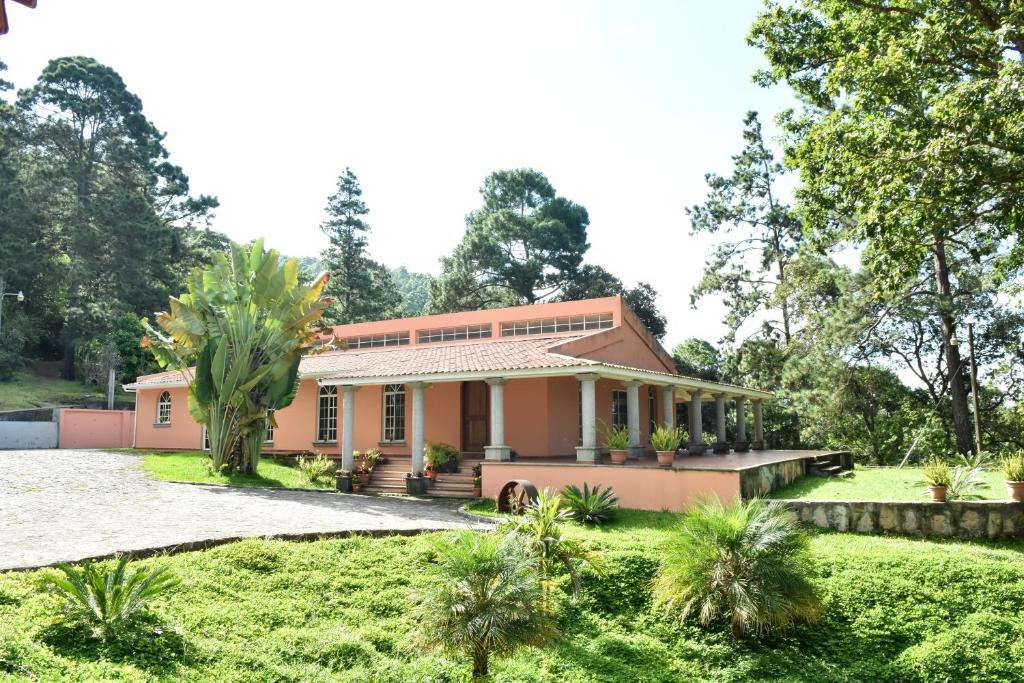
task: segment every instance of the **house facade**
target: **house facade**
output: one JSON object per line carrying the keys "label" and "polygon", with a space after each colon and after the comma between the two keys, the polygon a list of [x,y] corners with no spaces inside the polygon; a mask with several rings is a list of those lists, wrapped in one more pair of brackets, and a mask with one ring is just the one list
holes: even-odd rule
{"label": "house facade", "polygon": [[[675,424],[679,402],[688,405],[690,454],[764,449],[761,409],[770,392],[677,375],[672,358],[618,296],[605,298],[428,316],[337,326],[333,332],[344,348],[305,356],[300,365],[300,387],[293,404],[275,413],[277,427],[267,436],[266,453],[317,451],[339,458],[351,469],[353,452],[379,448],[385,455],[410,457],[412,472],[422,471],[424,443],[440,442],[492,462],[560,457],[583,463],[601,462],[601,427],[627,425],[633,458],[651,450],[649,435],[657,423]],[[201,449],[204,445],[204,428],[191,420],[187,406],[187,380],[179,371],[143,376],[124,388],[137,393],[135,447],[150,449]],[[716,410],[716,433],[705,436],[701,429],[703,410]],[[726,417],[735,412],[734,440],[727,442]]]}

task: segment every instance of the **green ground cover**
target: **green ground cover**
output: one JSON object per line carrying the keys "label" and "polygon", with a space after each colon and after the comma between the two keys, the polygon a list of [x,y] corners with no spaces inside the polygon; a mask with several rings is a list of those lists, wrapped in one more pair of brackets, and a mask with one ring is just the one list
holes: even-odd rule
{"label": "green ground cover", "polygon": [[[921,469],[916,467],[897,468],[891,467],[857,467],[853,472],[842,477],[825,478],[809,476],[800,478],[788,486],[772,493],[769,497],[779,499],[842,500],[923,500],[928,497],[928,489],[918,483],[922,480]],[[988,487],[977,491],[981,498],[1000,500],[1007,498],[1004,477],[996,470],[982,472],[982,477]]]}
{"label": "green ground cover", "polygon": [[[1024,543],[988,544],[818,533],[812,542],[817,584],[826,607],[823,622],[766,639],[735,642],[725,634],[681,624],[650,603],[650,585],[661,557],[659,547],[678,519],[669,513],[625,512],[613,524],[595,530],[568,524],[569,533],[605,553],[610,571],[604,579],[585,571],[581,598],[575,606],[564,596],[561,607],[561,640],[546,650],[529,649],[492,665],[495,682],[742,681],[1004,681],[1024,678]],[[434,554],[430,536],[377,539],[359,538],[302,543],[256,540],[144,562],[168,564],[183,584],[155,600],[151,610],[122,641],[104,645],[93,639],[77,621],[59,618],[59,600],[39,586],[42,571],[0,575],[0,678],[43,680],[348,681],[466,681],[468,665],[415,650],[412,641],[411,595],[421,583]]]}
{"label": "green ground cover", "polygon": [[210,459],[206,453],[199,451],[182,451],[172,452],[131,450],[125,451],[143,455],[143,467],[149,474],[153,478],[162,480],[216,484],[229,484],[243,486],[312,489],[329,489],[334,487],[334,481],[327,481],[318,485],[308,482],[297,467],[289,462],[268,457],[261,459],[257,475],[236,473],[214,474],[209,468]]}
{"label": "green ground cover", "polygon": [[[106,396],[104,389],[72,381],[36,375],[26,372],[19,372],[12,381],[0,382],[0,410],[11,410],[42,407],[86,401],[95,401],[104,400]],[[133,395],[120,393],[117,397],[118,401],[133,401]]]}

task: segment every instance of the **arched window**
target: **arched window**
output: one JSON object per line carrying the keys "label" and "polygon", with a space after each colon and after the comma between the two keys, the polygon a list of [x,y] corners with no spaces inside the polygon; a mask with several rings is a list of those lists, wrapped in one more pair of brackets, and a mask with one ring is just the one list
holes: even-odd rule
{"label": "arched window", "polygon": [[320,388],[318,403],[317,426],[317,442],[337,442],[337,387],[333,385],[327,385]]}
{"label": "arched window", "polygon": [[157,405],[156,424],[166,425],[171,423],[171,397],[169,391],[163,391],[159,396]]}

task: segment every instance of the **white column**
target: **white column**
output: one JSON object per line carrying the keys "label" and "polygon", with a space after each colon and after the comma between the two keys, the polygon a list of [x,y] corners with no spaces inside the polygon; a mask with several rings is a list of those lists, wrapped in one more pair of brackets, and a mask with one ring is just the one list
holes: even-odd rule
{"label": "white column", "polygon": [[662,388],[662,421],[663,425],[670,429],[675,426],[675,392],[672,386]]}
{"label": "white column", "polygon": [[410,383],[412,398],[412,425],[411,448],[411,473],[422,473],[424,466],[424,384],[420,382]]}
{"label": "white column", "polygon": [[342,433],[341,446],[342,468],[351,472],[354,464],[354,425],[355,393],[359,387],[351,386],[340,386],[342,397]]}
{"label": "white column", "polygon": [[632,459],[638,459],[644,450],[640,440],[639,390],[640,382],[634,381],[624,382],[627,393],[627,424],[630,444],[628,450],[628,457]]}
{"label": "white column", "polygon": [[727,441],[726,426],[726,409],[725,405],[726,395],[720,393],[715,396],[717,439],[712,451],[717,454],[724,454],[729,452],[729,445]]}
{"label": "white column", "polygon": [[749,446],[746,436],[746,426],[745,397],[740,396],[736,398],[736,432],[734,446],[734,452],[745,452],[749,450]]}
{"label": "white column", "polygon": [[705,451],[705,445],[703,440],[702,423],[702,413],[703,393],[699,390],[692,390],[689,408],[691,430],[689,448],[689,453],[693,455],[702,455]]}
{"label": "white column", "polygon": [[511,460],[511,449],[505,444],[504,427],[504,387],[506,380],[502,378],[485,380],[490,387],[490,445],[485,446],[485,460]]}
{"label": "white column", "polygon": [[755,450],[764,450],[763,417],[763,400],[752,400],[753,416],[753,422],[754,440],[752,446]]}
{"label": "white column", "polygon": [[601,452],[597,442],[596,415],[596,387],[597,375],[580,375],[581,425],[582,429],[581,440],[581,445],[576,448],[578,461],[593,462],[601,462]]}

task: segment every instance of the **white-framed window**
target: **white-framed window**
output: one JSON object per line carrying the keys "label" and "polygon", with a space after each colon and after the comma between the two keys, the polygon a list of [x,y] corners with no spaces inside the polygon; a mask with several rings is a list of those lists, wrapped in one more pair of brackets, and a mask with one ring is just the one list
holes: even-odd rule
{"label": "white-framed window", "polygon": [[623,390],[613,390],[612,395],[612,422],[613,428],[619,428],[628,425],[627,391]]}
{"label": "white-framed window", "polygon": [[454,327],[417,330],[417,343],[421,344],[445,341],[454,341],[472,339],[490,338],[492,334],[492,327],[491,323],[470,325]]}
{"label": "white-framed window", "polygon": [[519,336],[602,329],[612,328],[613,322],[613,316],[611,312],[595,314],[558,317],[508,322],[501,323],[501,336]]}
{"label": "white-framed window", "polygon": [[158,398],[156,414],[156,424],[165,425],[169,425],[171,422],[171,394],[167,391],[163,391]]}
{"label": "white-framed window", "polygon": [[208,429],[206,425],[203,425],[202,432],[202,451],[210,451],[210,443]]}
{"label": "white-framed window", "polygon": [[337,386],[327,385],[320,388],[318,401],[317,422],[317,442],[337,442]]}
{"label": "white-framed window", "polygon": [[382,442],[405,442],[405,388],[403,384],[389,384],[384,386],[383,397],[383,427]]}
{"label": "white-framed window", "polygon": [[649,429],[649,435],[654,433],[658,426],[656,404],[657,404],[655,387],[649,385],[648,390],[648,407]]}
{"label": "white-framed window", "polygon": [[275,429],[269,418],[274,414],[275,410],[268,410],[268,418],[266,427],[265,444],[272,444],[274,440]]}
{"label": "white-framed window", "polygon": [[407,331],[401,332],[353,337],[345,339],[346,347],[351,350],[356,349],[385,347],[407,345],[410,343],[410,333]]}

